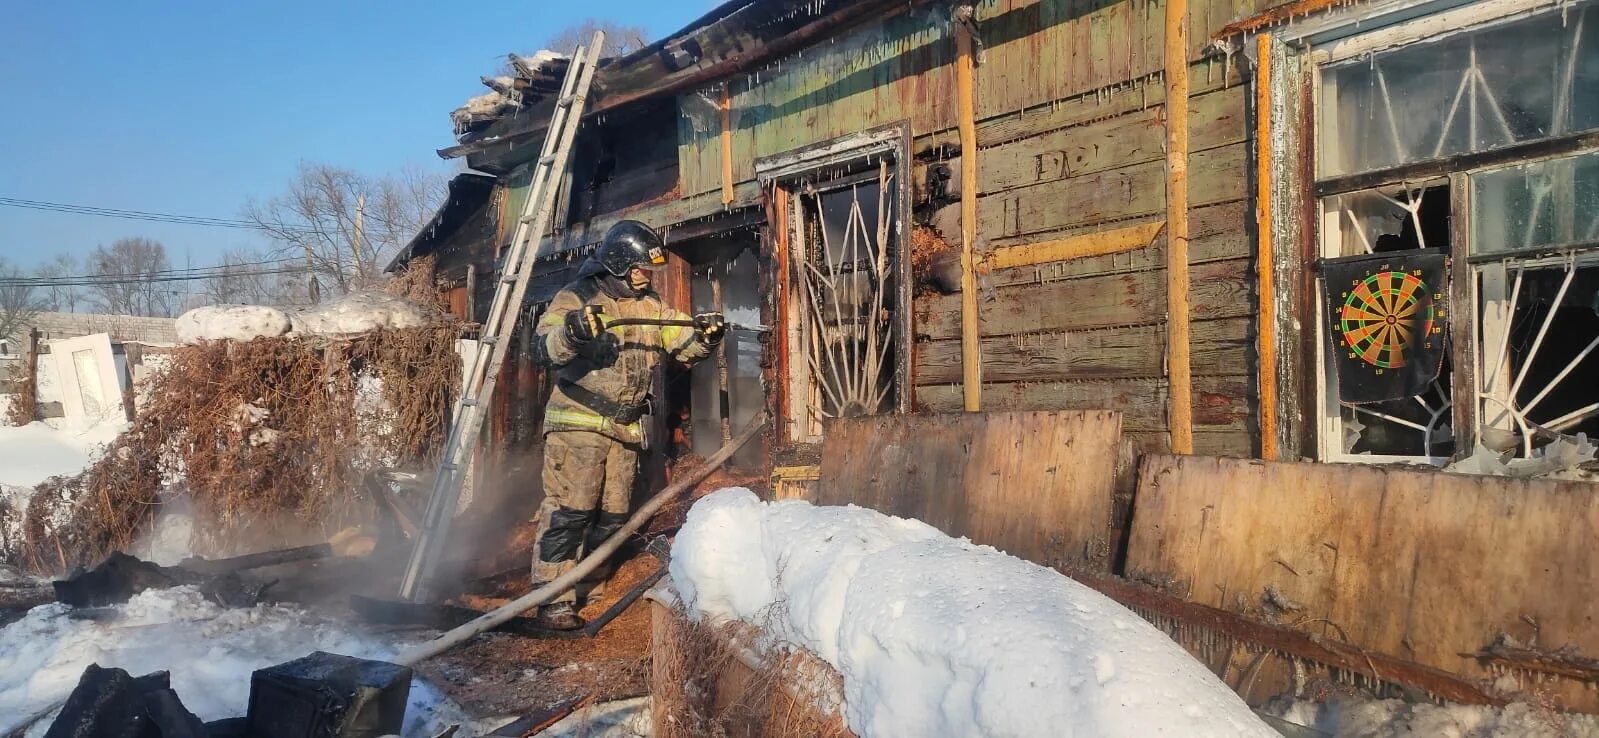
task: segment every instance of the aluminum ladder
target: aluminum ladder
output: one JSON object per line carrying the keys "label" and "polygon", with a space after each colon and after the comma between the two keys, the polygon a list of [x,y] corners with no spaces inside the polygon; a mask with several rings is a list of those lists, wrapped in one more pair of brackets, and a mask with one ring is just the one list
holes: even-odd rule
{"label": "aluminum ladder", "polygon": [[589,46],[575,49],[552,114],[541,153],[535,162],[528,194],[501,269],[490,311],[476,349],[468,361],[460,395],[453,407],[449,432],[423,520],[402,581],[400,596],[410,601],[427,599],[429,584],[443,554],[468,467],[479,440],[484,416],[494,395],[498,377],[509,350],[536,259],[537,244],[546,231],[559,197],[558,185],[564,176],[604,41],[604,33],[596,32]]}

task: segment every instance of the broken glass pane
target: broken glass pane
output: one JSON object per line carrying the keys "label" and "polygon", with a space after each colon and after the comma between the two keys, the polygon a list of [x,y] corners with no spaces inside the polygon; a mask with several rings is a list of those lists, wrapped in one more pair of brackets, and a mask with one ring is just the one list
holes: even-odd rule
{"label": "broken glass pane", "polygon": [[1473,251],[1479,254],[1595,242],[1599,237],[1599,152],[1579,156],[1522,164],[1472,176]]}
{"label": "broken glass pane", "polygon": [[1322,71],[1321,176],[1350,174],[1553,137],[1599,128],[1599,13],[1592,2],[1515,21],[1406,46],[1327,67]]}
{"label": "broken glass pane", "polygon": [[[1449,252],[1450,187],[1444,182],[1372,189],[1323,198],[1323,254],[1330,257],[1351,256],[1432,248]],[[1355,405],[1339,403],[1333,389],[1326,400],[1329,415],[1335,413],[1341,433],[1339,451],[1348,455],[1437,458],[1450,456],[1455,450],[1450,393],[1452,366],[1446,357],[1437,380],[1420,395],[1383,402]],[[1323,366],[1325,386],[1335,388],[1338,382],[1330,360]]]}

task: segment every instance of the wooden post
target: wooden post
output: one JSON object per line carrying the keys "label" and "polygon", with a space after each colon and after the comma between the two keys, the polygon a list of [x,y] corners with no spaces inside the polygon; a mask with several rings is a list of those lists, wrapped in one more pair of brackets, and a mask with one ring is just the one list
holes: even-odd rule
{"label": "wooden post", "polygon": [[962,354],[964,411],[975,412],[980,409],[981,375],[977,296],[974,262],[977,212],[977,176],[978,154],[975,127],[975,109],[973,84],[974,50],[969,25],[962,23],[957,26],[958,54],[956,64],[959,116],[959,133],[961,148],[961,212],[962,246],[961,258]]}
{"label": "wooden post", "polygon": [[1187,182],[1189,85],[1188,66],[1187,0],[1167,0],[1165,11],[1165,69],[1167,128],[1167,360],[1171,449],[1174,454],[1192,454],[1193,444],[1190,350],[1188,249],[1189,243]]}
{"label": "wooden post", "polygon": [[1275,266],[1272,211],[1272,119],[1271,38],[1269,34],[1257,35],[1256,97],[1257,189],[1257,286],[1258,314],[1257,353],[1261,455],[1264,460],[1279,460],[1277,411],[1278,403],[1277,371]]}
{"label": "wooden post", "polygon": [[723,192],[722,200],[724,205],[732,203],[735,198],[733,175],[731,106],[729,83],[724,82],[721,88],[719,104],[720,115],[721,135],[720,139]]}

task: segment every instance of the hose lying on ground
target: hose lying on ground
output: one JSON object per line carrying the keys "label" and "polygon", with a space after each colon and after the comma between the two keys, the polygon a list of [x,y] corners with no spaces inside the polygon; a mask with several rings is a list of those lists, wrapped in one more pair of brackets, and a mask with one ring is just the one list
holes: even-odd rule
{"label": "hose lying on ground", "polygon": [[477,635],[506,622],[533,607],[546,603],[576,585],[580,580],[600,567],[628,538],[639,530],[665,505],[701,481],[764,430],[768,417],[764,411],[726,445],[708,457],[702,465],[667,487],[643,504],[618,531],[576,564],[573,568],[553,581],[513,601],[449,631],[434,640],[407,649],[394,659],[394,663],[409,666],[442,653]]}

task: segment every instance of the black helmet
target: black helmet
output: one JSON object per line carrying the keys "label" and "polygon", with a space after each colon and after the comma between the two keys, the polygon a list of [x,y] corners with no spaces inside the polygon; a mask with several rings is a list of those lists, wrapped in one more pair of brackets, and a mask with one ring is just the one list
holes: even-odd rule
{"label": "black helmet", "polygon": [[623,220],[610,227],[596,253],[596,258],[605,270],[616,277],[625,277],[631,267],[637,266],[647,269],[654,269],[666,265],[666,253],[663,242],[653,229],[641,222],[634,220]]}

